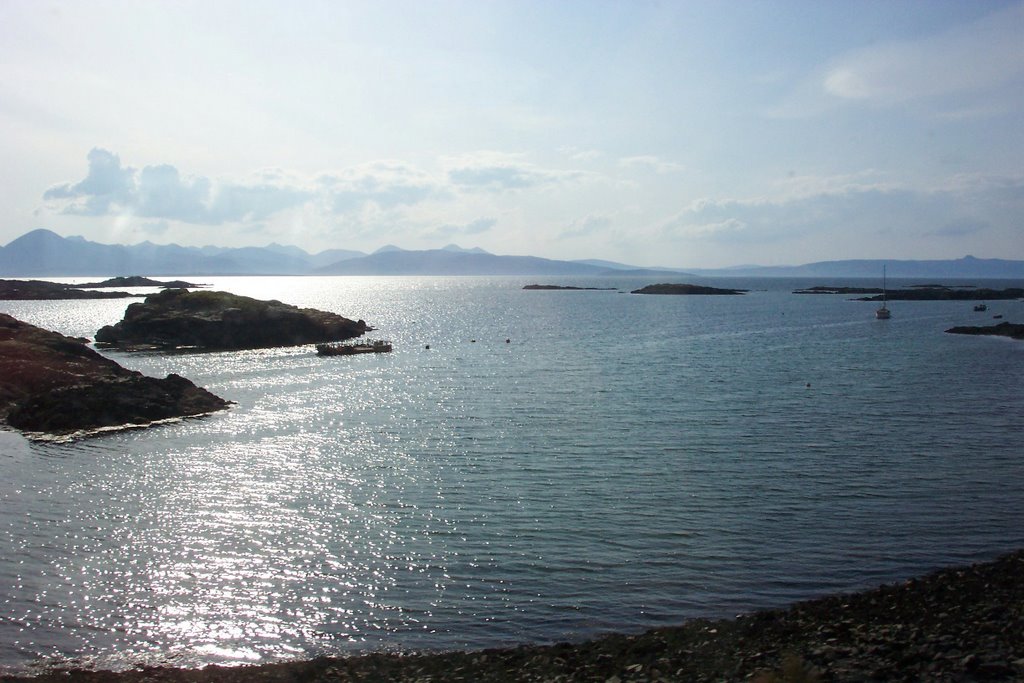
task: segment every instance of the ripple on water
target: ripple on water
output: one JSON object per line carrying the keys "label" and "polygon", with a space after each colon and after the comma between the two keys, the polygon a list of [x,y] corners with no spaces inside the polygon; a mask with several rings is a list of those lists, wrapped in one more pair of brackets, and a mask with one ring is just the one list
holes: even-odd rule
{"label": "ripple on water", "polygon": [[[776,605],[835,590],[850,590],[1020,546],[1021,460],[1010,445],[1020,441],[1024,356],[1018,347],[951,339],[940,331],[959,321],[957,306],[908,309],[883,326],[855,303],[769,291],[719,298],[638,297],[607,292],[522,292],[512,279],[222,278],[217,287],[364,318],[396,343],[394,354],[322,359],[310,347],[210,354],[110,354],[127,366],[156,376],[176,372],[236,403],[229,411],[168,426],[67,444],[31,444],[12,433],[0,436],[0,546],[0,666],[65,661],[122,668],[142,663],[250,662],[368,649],[483,647],[527,641],[546,642]],[[20,312],[71,334],[119,312],[112,303],[96,308],[52,303]]]}

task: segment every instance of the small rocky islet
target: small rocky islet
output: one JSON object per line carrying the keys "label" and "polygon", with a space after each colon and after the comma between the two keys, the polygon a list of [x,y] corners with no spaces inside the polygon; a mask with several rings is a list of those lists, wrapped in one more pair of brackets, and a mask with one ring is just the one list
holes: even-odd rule
{"label": "small rocky islet", "polygon": [[631,292],[633,294],[670,295],[739,295],[746,294],[748,290],[724,288],[719,288],[689,284],[681,284],[661,283],[646,286]]}
{"label": "small rocky islet", "polygon": [[129,304],[120,323],[101,328],[96,334],[96,344],[128,350],[165,350],[182,349],[205,350],[237,350],[341,341],[361,336],[372,329],[362,320],[354,321],[336,314],[309,308],[301,308],[274,300],[266,301],[219,291],[189,291],[182,289],[168,289],[149,296],[142,302]]}

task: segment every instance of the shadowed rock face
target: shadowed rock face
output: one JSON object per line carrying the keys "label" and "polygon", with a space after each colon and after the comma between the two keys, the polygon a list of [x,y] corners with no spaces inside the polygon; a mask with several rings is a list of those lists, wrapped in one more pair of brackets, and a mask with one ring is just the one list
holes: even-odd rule
{"label": "shadowed rock face", "polygon": [[353,321],[336,314],[312,309],[303,309],[276,301],[264,301],[223,292],[210,291],[190,292],[177,288],[149,296],[143,302],[129,305],[121,322],[101,329],[96,334],[96,342],[128,349],[149,348],[244,349],[337,341],[358,337],[370,329],[363,320]]}
{"label": "shadowed rock face", "polygon": [[127,369],[87,347],[84,342],[30,325],[0,313],[0,417],[13,427],[28,431],[60,434],[126,425],[142,425],[165,419],[203,414],[226,408],[230,403],[174,374],[164,379],[148,377]]}

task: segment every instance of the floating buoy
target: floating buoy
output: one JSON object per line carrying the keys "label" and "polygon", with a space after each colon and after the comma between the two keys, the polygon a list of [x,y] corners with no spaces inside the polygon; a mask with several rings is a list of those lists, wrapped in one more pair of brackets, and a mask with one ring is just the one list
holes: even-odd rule
{"label": "floating buoy", "polygon": [[510,343],[510,339],[508,337],[505,341],[506,344],[509,344]]}
{"label": "floating buoy", "polygon": [[429,344],[428,343],[425,347],[426,350],[429,350],[431,348]]}

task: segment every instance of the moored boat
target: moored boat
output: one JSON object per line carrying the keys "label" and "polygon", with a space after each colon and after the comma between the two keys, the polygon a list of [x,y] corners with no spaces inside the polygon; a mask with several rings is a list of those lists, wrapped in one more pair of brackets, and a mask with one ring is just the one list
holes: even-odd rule
{"label": "moored boat", "polygon": [[883,264],[883,282],[882,305],[875,311],[876,319],[888,319],[891,317],[891,313],[886,304],[887,298],[885,266]]}
{"label": "moored boat", "polygon": [[377,340],[358,343],[326,343],[316,345],[317,354],[322,356],[345,355],[351,355],[369,353],[384,353],[392,351],[392,342],[383,340]]}

